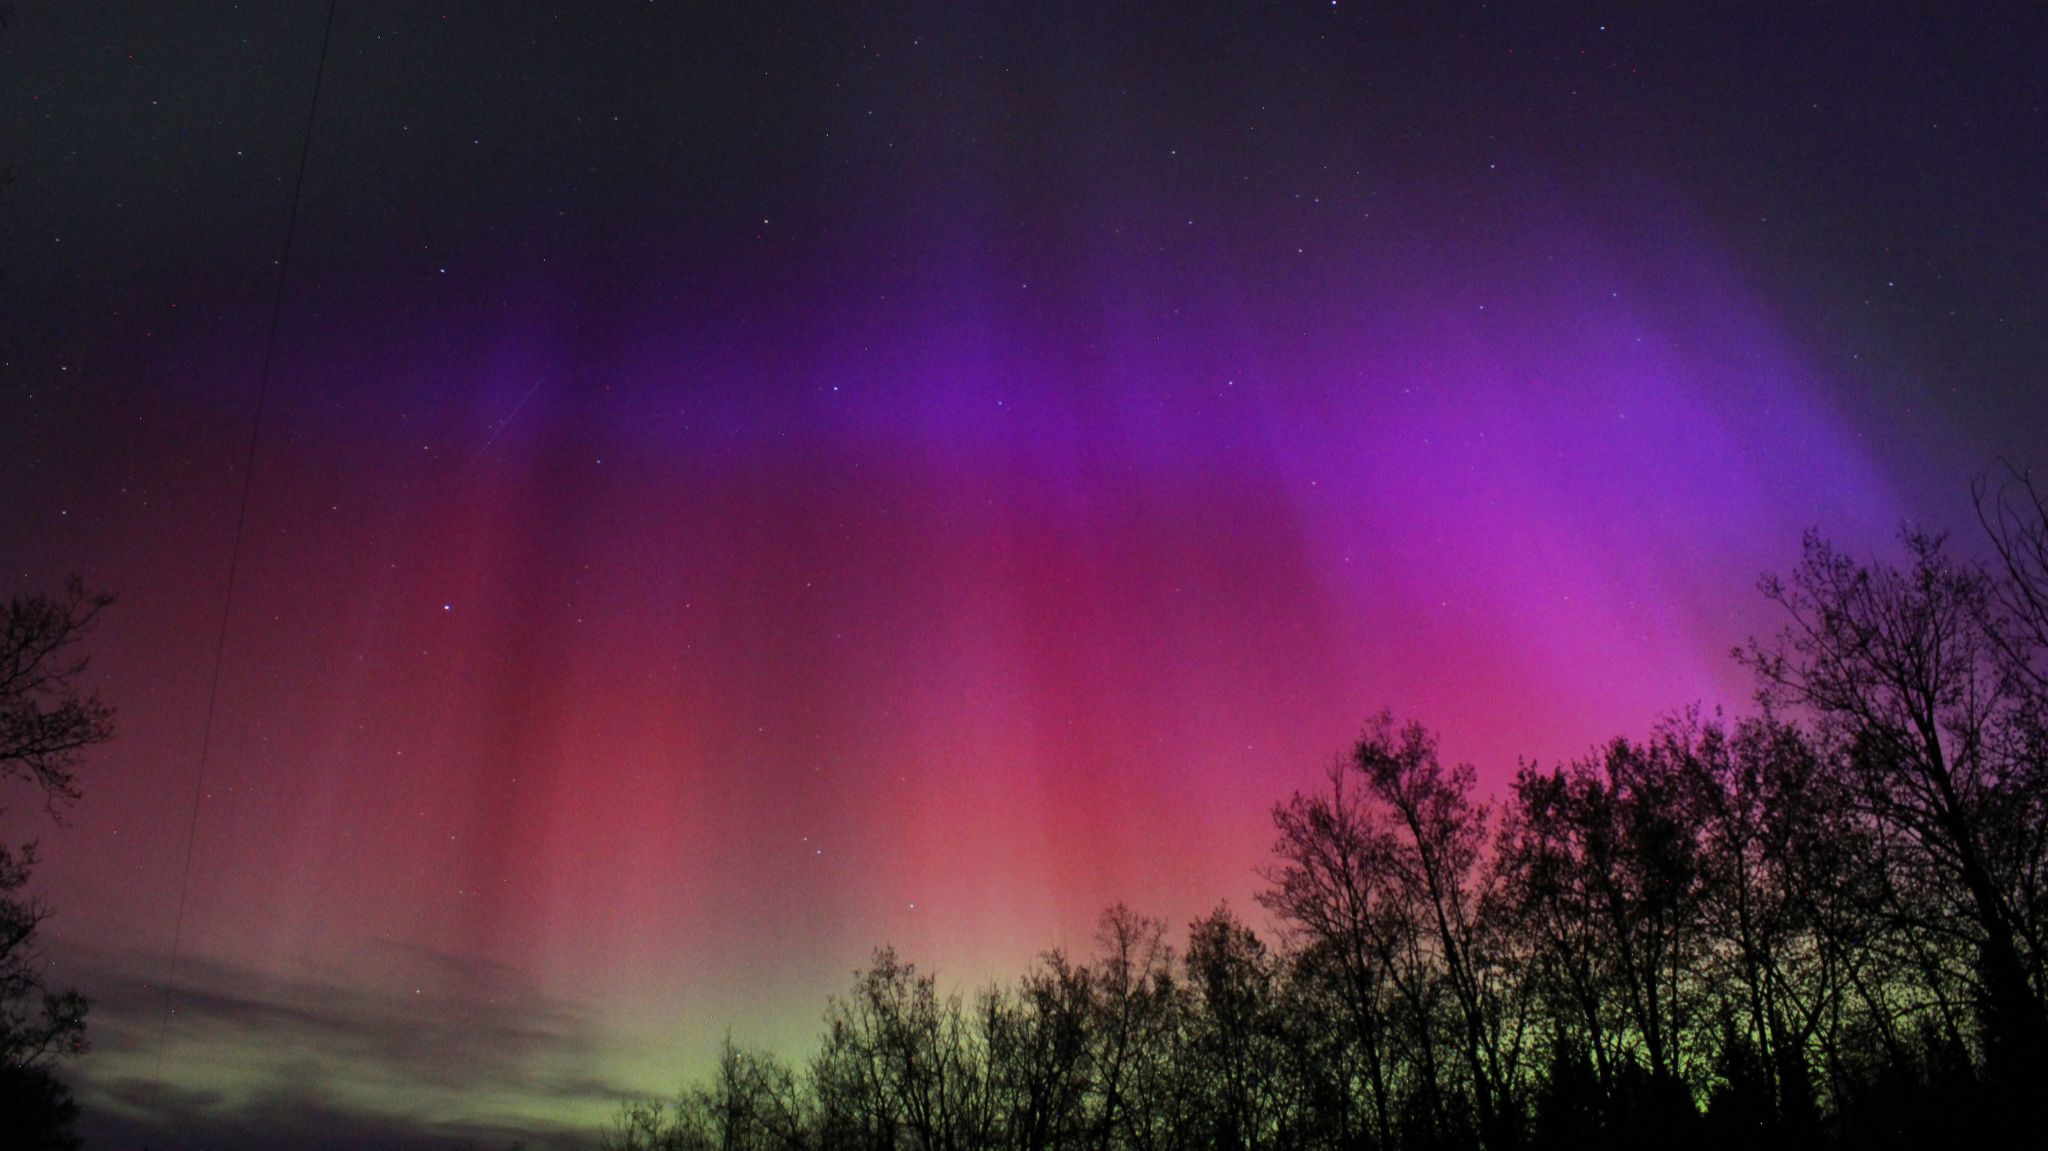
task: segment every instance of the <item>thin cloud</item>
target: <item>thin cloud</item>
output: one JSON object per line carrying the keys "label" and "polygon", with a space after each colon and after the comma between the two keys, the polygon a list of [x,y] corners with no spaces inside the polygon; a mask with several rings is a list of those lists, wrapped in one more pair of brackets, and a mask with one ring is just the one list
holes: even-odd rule
{"label": "thin cloud", "polygon": [[165,991],[138,958],[95,957],[82,973],[94,994],[94,1053],[65,1069],[83,1104],[90,1146],[223,1147],[289,1146],[336,1151],[377,1148],[525,1145],[569,1148],[583,1145],[597,1117],[635,1090],[592,1073],[601,1055],[590,1020],[575,1006],[544,994],[510,967],[416,947],[393,947],[375,970],[403,973],[376,983],[308,975],[286,977],[215,960],[189,959],[168,998],[175,1008],[161,1079],[155,1073]]}

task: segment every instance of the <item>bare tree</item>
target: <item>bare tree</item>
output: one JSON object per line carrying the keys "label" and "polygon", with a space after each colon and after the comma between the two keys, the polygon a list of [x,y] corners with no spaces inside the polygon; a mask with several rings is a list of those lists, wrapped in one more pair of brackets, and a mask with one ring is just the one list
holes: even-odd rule
{"label": "bare tree", "polygon": [[1998,577],[1991,583],[1991,599],[2003,625],[1992,633],[2007,657],[2009,671],[2039,698],[2048,696],[2048,493],[2037,488],[2030,473],[2014,468],[1995,487],[1982,477],[1972,487],[1979,520],[1997,555]]}
{"label": "bare tree", "polygon": [[1188,1067],[1195,1075],[1208,1120],[1207,1145],[1226,1151],[1273,1147],[1280,1122],[1278,1073],[1283,1065],[1278,1009],[1282,966],[1263,942],[1225,907],[1220,907],[1190,927],[1187,959],[1188,979],[1199,1004],[1193,1018]]}
{"label": "bare tree", "polygon": [[1762,590],[1785,609],[1791,621],[1773,643],[1752,643],[1737,655],[1756,672],[1764,702],[1811,715],[1850,797],[1906,854],[1893,886],[1903,897],[1891,909],[1934,931],[1963,938],[1974,952],[1979,1014],[1991,1075],[2012,1087],[2033,1083],[2048,1064],[2048,1018],[2036,980],[2041,969],[2032,890],[2041,872],[2042,767],[2024,731],[2028,698],[2018,690],[2007,641],[1995,621],[1999,587],[1984,571],[1946,556],[1941,537],[1906,532],[1907,568],[1857,563],[1815,535],[1807,536],[1803,560],[1788,579],[1766,577]]}
{"label": "bare tree", "polygon": [[1395,1139],[1397,1103],[1408,1102],[1424,1124],[1444,1134],[1471,1125],[1488,1146],[1510,1146],[1519,1139],[1517,1087],[1521,1038],[1511,1005],[1520,989],[1503,965],[1489,856],[1489,807],[1475,800],[1476,774],[1469,765],[1444,765],[1434,735],[1418,724],[1398,725],[1384,712],[1368,725],[1349,760],[1332,767],[1328,792],[1295,798],[1275,811],[1280,861],[1262,900],[1303,935],[1300,963],[1330,979],[1339,991],[1360,1052],[1375,1139],[1383,1144]]}
{"label": "bare tree", "polygon": [[1176,1092],[1187,991],[1176,975],[1176,957],[1165,939],[1166,925],[1119,904],[1102,914],[1096,937],[1099,953],[1091,970],[1094,1004],[1091,1022],[1094,1074],[1090,1144],[1103,1151],[1113,1147],[1148,1148],[1172,1145],[1185,1121]]}
{"label": "bare tree", "polygon": [[82,689],[79,682],[89,662],[80,647],[103,609],[113,603],[111,596],[87,593],[78,577],[71,577],[62,596],[25,595],[9,601],[0,620],[0,777],[27,781],[40,788],[52,809],[79,796],[75,772],[84,751],[112,737],[113,712],[96,694]]}
{"label": "bare tree", "polygon": [[1651,1128],[1669,1129],[1694,1114],[1691,1090],[1699,1075],[1700,969],[1711,949],[1703,918],[1705,886],[1699,839],[1703,779],[1687,735],[1669,728],[1645,744],[1617,738],[1600,754],[1548,772],[1525,766],[1515,782],[1515,810],[1501,845],[1503,874],[1521,908],[1518,919],[1535,933],[1530,955],[1553,1011],[1553,1060],[1589,1058],[1605,1104],[1636,1115]]}
{"label": "bare tree", "polygon": [[[0,779],[26,783],[40,791],[46,811],[55,816],[80,794],[75,772],[86,750],[112,737],[113,710],[79,684],[88,663],[81,646],[111,596],[89,594],[75,576],[61,596],[24,595],[11,598],[0,615]],[[48,988],[36,936],[51,912],[48,903],[26,891],[37,859],[34,842],[14,847],[0,843],[0,1126],[23,1132],[33,1129],[52,1146],[65,1146],[74,1105],[47,1065],[53,1058],[85,1051],[87,1001],[75,992]]]}
{"label": "bare tree", "polygon": [[1023,977],[1013,995],[997,988],[984,992],[978,1009],[988,1041],[989,1073],[995,1091],[1004,1145],[1022,1151],[1052,1151],[1081,1146],[1085,1135],[1086,1103],[1097,1065],[1091,1051],[1091,1018],[1094,1007],[1094,988],[1090,970],[1073,964],[1057,949],[1042,956],[1036,966]]}
{"label": "bare tree", "polygon": [[1360,1060],[1371,1139],[1382,1147],[1393,1142],[1396,1122],[1392,955],[1401,912],[1394,858],[1396,841],[1383,810],[1374,804],[1346,761],[1331,764],[1327,791],[1297,795],[1274,810],[1278,863],[1264,873],[1270,885],[1259,900],[1304,937],[1297,964],[1306,978],[1319,979],[1333,988]]}
{"label": "bare tree", "polygon": [[1488,1146],[1507,1146],[1519,1140],[1510,1114],[1516,1053],[1508,1041],[1505,987],[1482,912],[1488,901],[1489,872],[1486,863],[1491,809],[1475,800],[1476,772],[1469,764],[1443,765],[1435,735],[1416,722],[1396,728],[1390,715],[1381,714],[1354,749],[1354,763],[1372,793],[1389,812],[1396,832],[1389,858],[1415,939],[1425,948],[1447,994],[1453,1039],[1483,1140]]}
{"label": "bare tree", "polygon": [[900,961],[892,948],[878,950],[869,968],[858,975],[852,995],[831,1002],[823,1047],[812,1068],[826,1143],[836,1147],[894,1148],[904,1142],[923,1151],[948,1151],[985,1146],[993,1139],[996,1117],[987,1056],[987,1037],[965,1011],[958,996],[939,997],[934,978]]}
{"label": "bare tree", "polygon": [[1725,1144],[1914,1147],[1945,1138],[1995,1144],[2020,1121],[2048,1058],[2048,507],[2020,475],[1983,512],[2001,562],[1978,567],[1949,560],[1937,538],[1909,534],[1904,568],[1854,562],[1814,537],[1792,575],[1763,583],[1791,620],[1782,635],[1736,653],[1757,675],[1764,714],[1732,724],[1694,709],[1558,767],[1523,766],[1499,806],[1478,799],[1473,768],[1444,763],[1430,731],[1380,715],[1319,789],[1275,808],[1276,856],[1260,900],[1284,925],[1276,947],[1224,909],[1191,925],[1183,953],[1167,946],[1165,925],[1119,906],[1104,915],[1087,965],[1050,951],[1016,982],[987,989],[967,1009],[885,948],[828,1011],[822,1050],[803,1075],[725,1053],[715,1081],[671,1107],[628,1111],[619,1148],[861,1148],[871,1150],[1158,1151],[1189,1146],[1437,1151]]}

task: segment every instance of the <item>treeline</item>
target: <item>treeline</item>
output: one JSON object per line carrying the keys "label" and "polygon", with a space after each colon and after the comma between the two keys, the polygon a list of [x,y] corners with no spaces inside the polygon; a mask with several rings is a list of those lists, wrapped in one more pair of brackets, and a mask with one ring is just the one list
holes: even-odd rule
{"label": "treeline", "polygon": [[1762,587],[1787,612],[1784,632],[1736,653],[1757,674],[1760,715],[1735,722],[1691,712],[1560,767],[1523,766],[1504,796],[1481,798],[1470,766],[1444,764],[1430,732],[1380,716],[1320,788],[1276,808],[1277,844],[1260,900],[1280,930],[1265,939],[1225,907],[1192,924],[1176,948],[1164,923],[1112,908],[1085,960],[1053,950],[1013,983],[953,996],[886,948],[827,1009],[819,1052],[801,1066],[727,1045],[712,1075],[671,1102],[629,1104],[604,1136],[607,1149],[897,1149],[1462,1148],[2010,1145],[2040,1136],[2048,1068],[2048,507],[2022,476],[1979,502],[1996,559],[1986,566],[1957,561],[1934,538],[1908,533],[1904,566],[1860,563],[1811,536],[1797,570]]}

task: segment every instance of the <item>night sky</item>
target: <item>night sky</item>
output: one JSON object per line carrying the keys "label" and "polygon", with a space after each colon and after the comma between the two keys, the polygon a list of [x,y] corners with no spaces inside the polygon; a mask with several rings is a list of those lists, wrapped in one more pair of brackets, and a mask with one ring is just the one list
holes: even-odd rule
{"label": "night sky", "polygon": [[[826,5],[338,3],[252,474],[243,468],[327,5],[319,0],[185,6],[17,0],[0,52],[0,538],[0,592],[55,590],[70,571],[122,596],[95,636],[94,680],[121,715],[61,828],[18,789],[0,831],[42,838],[53,979],[92,995],[94,1054],[66,1065],[94,1147],[398,1147],[594,1130],[624,1092],[669,1092],[724,1035],[801,1056],[826,997],[882,942],[970,988],[1058,942],[1085,950],[1095,915],[1116,899],[1181,924],[1225,899],[1253,918],[1273,803],[1310,784],[1380,706],[1428,722],[1495,784],[1523,757],[1569,757],[1690,703],[1748,707],[1730,647],[1776,627],[1754,579],[1795,562],[1803,529],[1878,555],[1902,521],[1972,533],[1969,481],[2002,461],[2048,466],[2048,19],[2039,5],[1564,5],[1307,3]],[[239,500],[252,483],[167,1030],[164,986]]]}

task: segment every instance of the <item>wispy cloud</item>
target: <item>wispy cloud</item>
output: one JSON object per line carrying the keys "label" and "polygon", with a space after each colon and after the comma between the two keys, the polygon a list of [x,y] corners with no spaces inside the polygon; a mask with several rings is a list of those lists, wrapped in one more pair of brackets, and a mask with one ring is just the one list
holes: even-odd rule
{"label": "wispy cloud", "polygon": [[93,1147],[226,1148],[291,1146],[312,1149],[494,1147],[520,1140],[532,1148],[587,1146],[595,1124],[630,1088],[605,1079],[591,1023],[577,1007],[543,993],[509,967],[414,947],[389,947],[367,969],[377,978],[307,973],[288,977],[217,961],[187,960],[168,997],[175,1011],[157,1074],[165,989],[137,958],[95,957],[85,982],[94,989],[93,1054],[66,1069],[86,1110],[84,1127]]}

